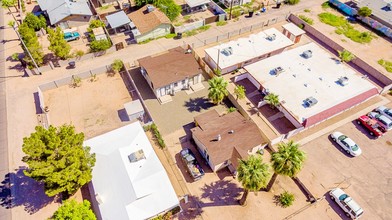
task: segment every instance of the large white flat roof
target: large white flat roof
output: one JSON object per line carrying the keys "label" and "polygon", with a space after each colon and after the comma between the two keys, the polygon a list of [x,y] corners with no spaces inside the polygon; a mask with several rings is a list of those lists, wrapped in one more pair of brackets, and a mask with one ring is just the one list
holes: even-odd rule
{"label": "large white flat roof", "polygon": [[[375,87],[368,80],[363,78],[345,64],[341,63],[334,57],[314,43],[310,43],[305,45],[279,54],[244,67],[262,86],[271,92],[278,95],[281,102],[283,101],[283,106],[301,123],[306,119],[321,112]],[[304,100],[309,97],[313,97],[317,99],[318,103],[311,107],[305,107]],[[348,77],[348,85],[342,86],[337,82],[340,77]],[[270,71],[277,67],[282,67],[285,71],[276,76]],[[312,57],[307,59],[300,55],[307,50],[312,50]]]}
{"label": "large white flat roof", "polygon": [[[96,164],[93,170],[93,176],[92,181],[95,193],[99,195],[99,197],[102,202],[99,206],[102,218],[107,219],[125,220],[132,219],[147,219],[179,204],[177,196],[166,173],[164,168],[155,153],[140,124],[136,122],[129,125],[125,126],[88,140],[84,144],[91,147],[91,152],[96,153]],[[145,158],[131,163],[127,155],[142,149]]]}
{"label": "large white flat roof", "polygon": [[[275,28],[271,28],[260,32],[256,34],[252,34],[245,38],[239,38],[238,40],[225,43],[221,44],[217,46],[206,49],[205,52],[215,63],[218,63],[218,66],[222,69],[229,67],[260,56],[286,47],[292,45],[293,43],[292,41]],[[223,53],[223,49],[232,47],[232,54],[228,56]],[[275,40],[271,41],[266,38],[275,34]],[[218,60],[218,51],[220,51],[219,58],[219,63]]]}

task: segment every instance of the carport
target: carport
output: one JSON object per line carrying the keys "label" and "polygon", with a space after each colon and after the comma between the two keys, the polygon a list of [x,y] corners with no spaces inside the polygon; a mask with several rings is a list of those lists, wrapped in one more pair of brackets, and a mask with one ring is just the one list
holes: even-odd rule
{"label": "carport", "polygon": [[136,26],[134,24],[125,13],[124,11],[119,11],[119,12],[106,16],[106,19],[110,27],[110,32],[114,32],[114,34],[119,33],[125,32],[134,28],[136,28]]}

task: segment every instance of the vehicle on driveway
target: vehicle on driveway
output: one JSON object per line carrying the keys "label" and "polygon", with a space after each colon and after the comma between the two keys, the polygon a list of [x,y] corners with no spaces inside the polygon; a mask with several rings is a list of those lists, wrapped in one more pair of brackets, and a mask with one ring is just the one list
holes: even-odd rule
{"label": "vehicle on driveway", "polygon": [[357,123],[364,126],[369,132],[370,135],[372,136],[379,137],[383,135],[386,131],[384,127],[375,119],[372,119],[366,115],[362,115],[364,116],[360,116],[357,120]]}
{"label": "vehicle on driveway", "polygon": [[182,160],[186,166],[188,172],[193,179],[195,181],[196,181],[202,178],[203,175],[204,177],[204,171],[200,165],[197,161],[195,156],[191,150],[187,148],[183,148],[185,149],[181,150],[180,155]]}
{"label": "vehicle on driveway", "polygon": [[392,120],[383,115],[380,114],[376,112],[371,112],[367,114],[369,115],[368,116],[373,119],[375,119],[381,123],[379,124],[387,130],[391,130],[392,128]]}
{"label": "vehicle on driveway", "polygon": [[78,40],[80,38],[80,34],[78,32],[74,31],[75,32],[68,32],[64,33],[64,38],[67,42],[75,40]]}
{"label": "vehicle on driveway", "polygon": [[384,106],[380,106],[374,110],[376,112],[383,115],[391,120],[392,120],[392,109],[388,108]]}
{"label": "vehicle on driveway", "polygon": [[349,138],[345,135],[340,132],[333,132],[330,136],[332,140],[342,147],[347,153],[355,157],[360,155],[362,152],[360,148],[353,140]]}
{"label": "vehicle on driveway", "polygon": [[336,202],[345,212],[347,217],[349,217],[353,219],[357,219],[362,216],[364,212],[362,208],[348,195],[341,189],[339,188],[335,188],[329,192],[330,198]]}

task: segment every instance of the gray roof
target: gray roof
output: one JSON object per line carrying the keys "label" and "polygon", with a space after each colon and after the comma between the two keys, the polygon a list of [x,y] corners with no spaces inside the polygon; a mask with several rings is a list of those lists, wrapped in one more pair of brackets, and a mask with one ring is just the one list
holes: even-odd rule
{"label": "gray roof", "polygon": [[372,14],[377,17],[388,23],[392,25],[392,10],[388,10],[386,6],[391,1],[377,0],[361,0],[357,3],[359,7],[363,7],[367,6],[368,7],[372,10]]}
{"label": "gray roof", "polygon": [[196,7],[202,5],[208,4],[211,1],[209,0],[186,0],[187,5],[192,8],[192,7]]}
{"label": "gray roof", "polygon": [[87,15],[91,16],[93,14],[92,13],[88,4],[87,0],[37,0],[40,7],[43,11],[46,11],[49,17],[50,23],[53,25],[59,22],[65,18],[71,15]]}
{"label": "gray roof", "polygon": [[130,23],[131,22],[129,18],[125,13],[124,11],[119,11],[119,12],[106,16],[106,18],[108,22],[111,27],[112,28],[116,28]]}

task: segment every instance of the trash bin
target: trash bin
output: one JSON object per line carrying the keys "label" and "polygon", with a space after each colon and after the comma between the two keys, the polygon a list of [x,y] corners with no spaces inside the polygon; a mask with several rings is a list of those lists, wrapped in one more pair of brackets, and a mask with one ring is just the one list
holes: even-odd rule
{"label": "trash bin", "polygon": [[249,17],[253,17],[254,11],[249,11],[248,14],[249,12]]}
{"label": "trash bin", "polygon": [[182,39],[182,33],[180,32],[178,32],[176,38],[177,39]]}
{"label": "trash bin", "polygon": [[68,64],[70,68],[75,68],[76,64],[75,61],[70,61]]}

